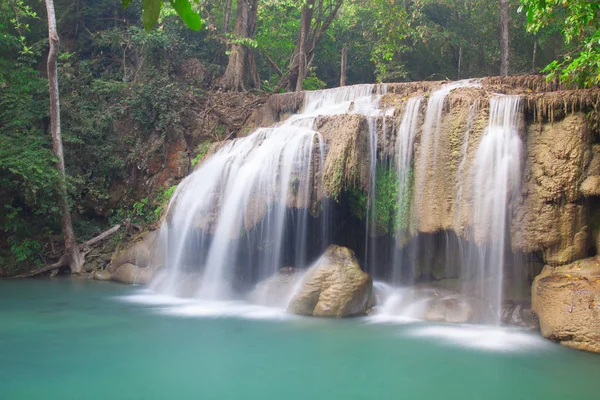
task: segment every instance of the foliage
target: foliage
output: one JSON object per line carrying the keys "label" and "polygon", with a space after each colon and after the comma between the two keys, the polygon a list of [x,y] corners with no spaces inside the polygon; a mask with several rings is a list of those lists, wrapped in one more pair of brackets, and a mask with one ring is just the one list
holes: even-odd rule
{"label": "foliage", "polygon": [[353,186],[347,191],[348,199],[348,204],[350,208],[350,213],[360,220],[365,220],[367,213],[368,193],[362,190],[358,186]]}
{"label": "foliage", "polygon": [[387,232],[395,232],[395,224],[398,207],[398,198],[399,192],[398,179],[398,175],[395,169],[387,165],[378,165],[376,169],[375,200],[375,205],[374,209],[375,217],[375,221],[378,227],[382,228]]}
{"label": "foliage", "polygon": [[368,193],[355,186],[347,189],[348,201],[351,213],[358,219],[363,220],[369,215],[373,216],[377,227],[387,232],[395,232],[398,211],[399,207],[399,192],[398,175],[395,169],[391,168],[387,165],[380,164],[376,166],[375,187],[375,204],[371,205],[371,209],[367,210],[369,203],[369,197]]}
{"label": "foliage", "polygon": [[410,211],[411,201],[413,197],[414,189],[414,169],[412,166],[407,173],[406,181],[405,183],[406,187],[398,187],[398,198],[397,215],[395,219],[395,232],[408,230],[410,224]]}
{"label": "foliage", "polygon": [[192,166],[197,166],[198,162],[204,159],[210,149],[210,148],[213,143],[209,141],[206,141],[202,143],[197,147],[196,155],[192,161]]}
{"label": "foliage", "polygon": [[[183,21],[190,29],[198,31],[202,26],[202,21],[199,14],[195,12],[189,0],[170,0],[170,4]],[[145,30],[150,31],[158,21],[164,5],[164,0],[142,0],[142,18]],[[123,7],[126,8],[132,3],[132,0],[122,0]]]}
{"label": "foliage", "polygon": [[522,8],[526,10],[528,31],[536,33],[541,29],[560,19],[562,32],[569,51],[564,55],[562,60],[553,60],[543,71],[548,73],[548,79],[558,78],[568,85],[577,85],[581,87],[591,87],[599,84],[600,80],[600,3],[592,1],[582,0],[567,1],[561,0],[521,0]]}

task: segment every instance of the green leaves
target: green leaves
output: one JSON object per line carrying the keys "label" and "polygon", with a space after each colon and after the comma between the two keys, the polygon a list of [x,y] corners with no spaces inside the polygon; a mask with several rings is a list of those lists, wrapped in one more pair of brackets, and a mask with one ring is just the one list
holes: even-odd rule
{"label": "green leaves", "polygon": [[160,15],[160,11],[164,3],[164,0],[143,0],[142,5],[142,19],[144,27],[146,31],[150,31],[154,26],[158,20]]}
{"label": "green leaves", "polygon": [[562,20],[562,35],[569,51],[563,57],[562,61],[553,60],[542,72],[548,73],[548,79],[558,78],[569,87],[574,84],[580,87],[592,87],[600,84],[600,52],[598,44],[600,40],[600,3],[586,0],[521,0],[520,12],[525,10],[527,15],[527,31],[535,33],[547,26],[551,21]]}
{"label": "green leaves", "polygon": [[[170,3],[173,8],[186,25],[191,29],[197,31],[202,28],[202,20],[199,14],[193,10],[191,2],[188,0],[170,0]],[[159,19],[162,8],[164,4],[164,0],[142,0],[142,19],[145,30],[150,31],[155,26]],[[131,4],[133,0],[122,0],[123,8],[126,8]]]}
{"label": "green leaves", "polygon": [[170,0],[171,4],[180,17],[189,28],[196,31],[200,30],[202,26],[202,22],[200,17],[197,13],[193,11],[191,3],[187,0]]}

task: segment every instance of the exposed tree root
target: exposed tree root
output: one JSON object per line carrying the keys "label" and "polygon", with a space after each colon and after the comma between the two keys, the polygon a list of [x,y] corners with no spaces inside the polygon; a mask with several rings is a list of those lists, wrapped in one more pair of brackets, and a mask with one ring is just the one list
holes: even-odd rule
{"label": "exposed tree root", "polygon": [[[120,229],[121,225],[117,225],[78,246],[82,259],[82,264],[86,254],[89,253],[91,247],[99,243],[115,233]],[[56,269],[70,265],[69,264],[69,257],[64,253],[57,262],[13,277],[13,279],[32,277]]]}

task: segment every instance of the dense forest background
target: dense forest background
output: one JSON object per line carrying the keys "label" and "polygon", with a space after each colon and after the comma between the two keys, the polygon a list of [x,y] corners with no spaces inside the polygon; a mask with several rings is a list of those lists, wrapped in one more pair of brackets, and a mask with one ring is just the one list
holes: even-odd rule
{"label": "dense forest background", "polygon": [[[395,0],[323,0],[319,1],[265,0],[207,0],[191,4],[203,21],[199,30],[189,29],[167,2],[162,9],[156,26],[148,32],[144,29],[141,0],[135,0],[125,9],[119,0],[54,0],[61,45],[58,67],[62,126],[69,194],[76,236],[83,240],[128,217],[135,224],[155,224],[175,184],[191,169],[208,148],[208,143],[230,137],[232,128],[226,115],[212,122],[207,116],[226,91],[248,91],[243,99],[229,96],[228,101],[242,106],[269,93],[297,89],[312,90],[361,83],[457,79],[501,74],[501,4],[507,4],[509,74],[538,73],[543,67],[567,56],[580,45],[577,40],[565,40],[563,17],[560,12],[532,29],[531,15],[521,10],[519,0]],[[0,0],[0,231],[0,274],[10,274],[58,258],[61,245],[60,209],[57,205],[57,174],[49,127],[49,105],[46,63],[49,42],[45,3],[34,0]],[[342,77],[342,63],[346,64],[346,76]],[[597,84],[598,76],[589,81]]]}

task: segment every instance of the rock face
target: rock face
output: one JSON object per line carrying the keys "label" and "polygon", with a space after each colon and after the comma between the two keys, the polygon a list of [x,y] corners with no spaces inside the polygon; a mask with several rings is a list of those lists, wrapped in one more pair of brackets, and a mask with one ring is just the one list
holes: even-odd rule
{"label": "rock face", "polygon": [[153,231],[146,234],[139,240],[134,242],[116,255],[106,269],[111,273],[113,273],[121,266],[128,263],[136,265],[141,268],[145,268],[151,263],[152,257],[156,255],[156,250],[158,231]]}
{"label": "rock face", "polygon": [[111,275],[111,280],[123,283],[130,284],[140,284],[145,285],[149,283],[152,279],[153,271],[151,268],[141,268],[137,266],[132,264],[127,263],[122,265],[114,271]]}
{"label": "rock face", "polygon": [[532,290],[532,304],[533,310],[539,318],[540,327],[543,336],[567,346],[587,351],[600,352],[600,258],[597,256],[559,267],[546,266],[540,275],[535,278]]}
{"label": "rock face", "polygon": [[367,309],[367,303],[372,291],[372,280],[370,276],[361,270],[354,254],[350,249],[334,245],[331,245],[312,268],[308,271],[302,280],[299,291],[292,298],[288,306],[288,311],[295,314],[337,318],[364,315]]}
{"label": "rock face", "polygon": [[586,167],[591,163],[593,156],[589,123],[583,113],[567,115],[563,120],[549,124],[536,124],[527,126],[527,154],[521,198],[512,221],[512,246],[514,250],[531,251],[542,250],[547,264],[554,265],[565,264],[585,257],[589,246],[590,233],[587,221],[587,206],[580,200],[583,196],[581,188],[591,193],[591,181],[583,184],[586,179]]}

